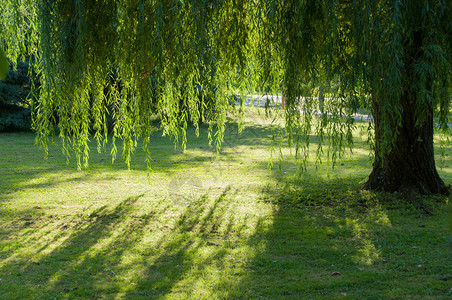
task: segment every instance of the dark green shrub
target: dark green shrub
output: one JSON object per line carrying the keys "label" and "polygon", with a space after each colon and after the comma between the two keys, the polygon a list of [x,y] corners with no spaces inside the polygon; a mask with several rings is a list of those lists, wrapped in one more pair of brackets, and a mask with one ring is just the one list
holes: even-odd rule
{"label": "dark green shrub", "polygon": [[0,131],[31,130],[31,116],[30,101],[28,97],[30,93],[31,87],[30,77],[28,75],[28,68],[29,66],[28,61],[20,61],[14,70],[10,67],[5,80],[0,80]]}

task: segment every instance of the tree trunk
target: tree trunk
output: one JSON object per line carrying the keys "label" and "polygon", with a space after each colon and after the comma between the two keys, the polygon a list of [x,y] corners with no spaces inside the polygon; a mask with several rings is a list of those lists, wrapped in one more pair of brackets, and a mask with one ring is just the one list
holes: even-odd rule
{"label": "tree trunk", "polygon": [[379,119],[380,111],[379,102],[374,101],[375,133],[375,159],[373,165],[373,169],[368,180],[363,189],[378,190],[389,192],[399,192],[410,198],[418,194],[426,195],[437,194],[448,194],[448,189],[438,174],[435,166],[433,140],[433,112],[431,108],[425,122],[419,127],[415,127],[415,114],[413,105],[405,94],[402,98],[400,104],[402,108],[402,120],[401,124],[398,128],[399,132],[394,142],[390,151],[381,152],[383,129]]}
{"label": "tree trunk", "polygon": [[[416,106],[420,92],[412,87],[423,80],[415,73],[415,64],[424,57],[422,44],[424,33],[420,30],[413,33],[413,39],[406,39],[404,46],[404,66],[402,71],[403,75],[403,88],[397,110],[401,113],[401,121],[398,125],[393,120],[391,128],[392,133],[398,132],[390,150],[384,149],[383,140],[384,129],[381,117],[390,118],[387,113],[388,108],[384,108],[384,99],[379,99],[375,94],[372,100],[375,129],[375,158],[372,171],[363,189],[401,193],[406,199],[418,207],[426,210],[424,205],[415,195],[448,194],[449,190],[437,173],[434,157],[433,136],[433,107],[431,103],[425,105],[422,113],[425,117],[424,122],[417,127]],[[433,80],[429,78],[425,89],[431,90]]]}

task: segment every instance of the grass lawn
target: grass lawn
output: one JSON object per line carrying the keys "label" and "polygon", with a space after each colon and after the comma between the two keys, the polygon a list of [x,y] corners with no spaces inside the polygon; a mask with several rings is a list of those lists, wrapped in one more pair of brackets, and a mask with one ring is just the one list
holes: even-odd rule
{"label": "grass lawn", "polygon": [[[206,128],[201,128],[200,138],[195,138],[194,129],[189,130],[189,143],[185,154],[176,149],[168,138],[154,135],[152,148],[153,170],[148,181],[142,150],[136,149],[130,172],[119,158],[113,165],[109,154],[91,152],[89,168],[77,172],[74,159],[68,164],[58,145],[50,146],[48,160],[43,160],[44,152],[34,146],[34,135],[30,133],[0,133],[0,299],[148,299],[153,298],[176,299],[342,299],[452,299],[452,257],[447,205],[443,199],[430,197],[425,199],[434,210],[434,216],[425,216],[393,195],[382,195],[359,191],[371,169],[365,131],[358,125],[353,156],[346,154],[340,164],[332,170],[328,164],[317,171],[309,164],[310,172],[297,178],[293,159],[289,158],[282,163],[282,171],[276,165],[268,170],[271,128],[260,116],[250,112],[243,134],[238,135],[235,124],[229,124],[223,154],[217,157],[207,141]],[[444,149],[446,156],[437,158],[440,174],[447,184],[452,184],[452,150],[450,145]],[[283,153],[288,154],[291,150],[283,148]],[[315,139],[311,147],[315,154]]]}

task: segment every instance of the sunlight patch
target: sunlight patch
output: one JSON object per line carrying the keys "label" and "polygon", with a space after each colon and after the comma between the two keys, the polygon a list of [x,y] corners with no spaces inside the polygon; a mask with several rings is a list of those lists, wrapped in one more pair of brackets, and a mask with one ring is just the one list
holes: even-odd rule
{"label": "sunlight patch", "polygon": [[358,262],[370,265],[372,264],[379,259],[381,254],[379,250],[377,249],[376,248],[374,244],[368,240],[363,240],[363,245],[358,251],[357,255],[355,255],[354,259]]}
{"label": "sunlight patch", "polygon": [[366,224],[360,223],[358,219],[354,219],[352,220],[347,220],[347,223],[351,222],[353,233],[355,240],[361,245],[358,248],[357,253],[354,257],[354,260],[359,263],[363,263],[368,265],[372,264],[379,259],[381,255],[381,251],[376,248],[374,244],[370,239],[368,230]]}

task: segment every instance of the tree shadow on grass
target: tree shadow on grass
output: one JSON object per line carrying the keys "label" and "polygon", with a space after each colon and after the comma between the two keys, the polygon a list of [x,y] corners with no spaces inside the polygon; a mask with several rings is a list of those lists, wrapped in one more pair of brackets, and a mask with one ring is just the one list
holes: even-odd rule
{"label": "tree shadow on grass", "polygon": [[[139,238],[135,235],[130,235],[122,228],[118,228],[124,219],[128,218],[134,204],[142,195],[127,198],[113,209],[109,210],[104,207],[95,210],[86,216],[74,216],[68,218],[53,215],[35,218],[30,229],[24,231],[22,226],[14,228],[18,236],[2,242],[4,250],[2,254],[4,260],[0,272],[4,286],[1,298],[17,298],[60,297],[69,292],[78,290],[82,296],[97,297],[95,288],[96,282],[109,266],[117,264],[128,247],[127,243],[131,244]],[[138,223],[146,224],[153,214],[141,215]],[[113,236],[116,243],[126,242],[120,247],[111,247],[108,240]],[[7,246],[21,244],[22,248],[17,249],[11,254]],[[106,248],[101,247],[104,240]]]}
{"label": "tree shadow on grass", "polygon": [[239,236],[249,229],[250,222],[246,216],[237,221],[234,215],[235,207],[226,199],[234,196],[235,191],[227,187],[221,194],[215,197],[204,195],[183,206],[157,203],[155,208],[148,211],[142,211],[136,204],[143,195],[132,196],[112,208],[102,207],[92,211],[87,215],[77,215],[70,217],[62,215],[54,216],[45,215],[35,219],[29,224],[11,228],[9,234],[11,238],[0,241],[1,256],[0,275],[2,282],[1,298],[107,298],[124,297],[132,299],[141,298],[145,299],[163,296],[172,293],[176,298],[199,297],[203,293],[209,294],[209,287],[197,285],[197,279],[212,272],[219,272],[222,268],[225,258],[236,248],[236,240],[230,240],[230,235]]}
{"label": "tree shadow on grass", "polygon": [[[234,198],[239,189],[229,186],[216,194],[209,190],[204,194],[185,203],[170,198],[166,204],[146,196],[152,207],[143,208],[139,203],[144,198],[140,193],[116,204],[102,206],[82,215],[43,214],[38,210],[29,208],[15,212],[16,223],[4,228],[0,245],[1,253],[0,275],[2,285],[1,298],[157,298],[161,297],[188,298],[317,298],[339,298],[345,296],[360,298],[402,297],[405,290],[401,284],[393,282],[399,277],[415,282],[416,276],[426,280],[425,274],[417,268],[421,259],[426,259],[426,253],[433,253],[441,260],[428,267],[435,268],[448,262],[439,252],[444,250],[440,240],[433,240],[435,232],[429,233],[432,239],[425,240],[417,231],[399,228],[391,230],[396,218],[374,202],[374,196],[358,192],[357,182],[344,186],[343,179],[331,179],[313,175],[300,181],[274,176],[283,187],[268,186],[257,205],[271,207],[274,211],[259,215],[254,211],[240,212],[241,203]],[[56,177],[54,182],[35,187],[46,189],[62,182]],[[410,295],[427,295],[425,290],[413,288]],[[194,157],[178,164],[186,166],[198,163]],[[166,165],[168,161],[177,161],[172,154],[162,154]],[[48,172],[44,169],[32,174],[37,177]],[[78,176],[78,180],[94,180],[88,173],[88,177]],[[443,287],[437,289],[429,282],[435,296]],[[402,251],[413,258],[401,260]],[[123,169],[113,165],[112,171]],[[425,249],[422,253],[412,246]],[[260,167],[265,168],[264,157]],[[13,186],[19,183],[9,180]],[[240,144],[233,142],[231,148]],[[436,269],[430,274],[438,274]]]}
{"label": "tree shadow on grass", "polygon": [[392,212],[390,207],[386,206],[378,194],[359,190],[360,184],[359,178],[349,178],[346,183],[341,177],[335,179],[312,175],[305,175],[302,179],[284,180],[282,185],[267,186],[263,192],[263,201],[274,204],[271,227],[266,228],[250,238],[249,242],[253,245],[259,241],[265,242],[266,247],[255,255],[247,266],[248,271],[231,291],[227,298],[236,299],[337,299],[348,297],[359,299],[433,297],[447,297],[451,292],[446,282],[441,280],[447,272],[443,267],[450,259],[447,240],[447,235],[438,236],[438,223],[444,215],[440,210],[437,216],[426,218],[414,208],[396,208]]}

